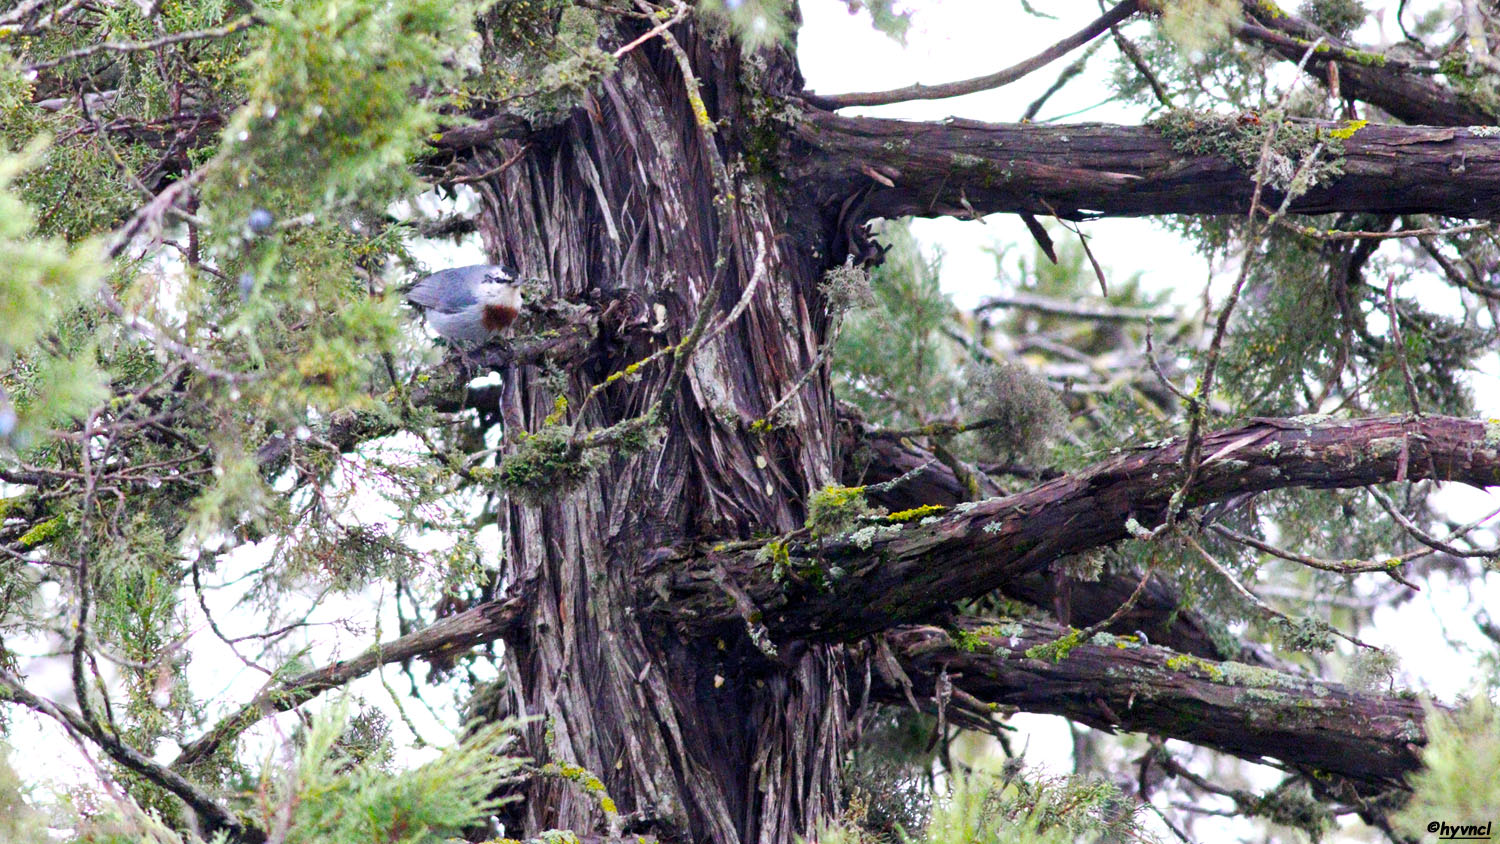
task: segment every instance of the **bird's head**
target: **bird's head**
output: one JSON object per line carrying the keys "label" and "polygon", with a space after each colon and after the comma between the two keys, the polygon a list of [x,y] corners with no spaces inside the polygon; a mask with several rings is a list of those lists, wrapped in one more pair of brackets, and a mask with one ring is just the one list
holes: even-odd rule
{"label": "bird's head", "polygon": [[482,305],[484,326],[491,331],[500,331],[510,326],[519,314],[521,303],[520,289],[504,271],[496,269],[486,274],[475,289],[475,298]]}

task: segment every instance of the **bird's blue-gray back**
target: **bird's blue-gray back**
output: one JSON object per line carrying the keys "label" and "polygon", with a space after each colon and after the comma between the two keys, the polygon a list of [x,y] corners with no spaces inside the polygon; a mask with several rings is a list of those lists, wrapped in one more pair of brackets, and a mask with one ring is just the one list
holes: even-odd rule
{"label": "bird's blue-gray back", "polygon": [[452,268],[438,271],[421,279],[407,291],[407,299],[415,304],[443,313],[454,313],[477,304],[475,289],[485,278],[486,274],[501,269],[488,265],[477,265],[466,267]]}

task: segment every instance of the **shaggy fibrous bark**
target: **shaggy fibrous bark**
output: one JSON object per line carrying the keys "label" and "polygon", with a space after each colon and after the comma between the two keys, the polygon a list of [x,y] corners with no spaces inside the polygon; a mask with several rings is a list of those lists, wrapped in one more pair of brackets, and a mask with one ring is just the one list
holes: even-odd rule
{"label": "shaggy fibrous bark", "polygon": [[1367,794],[1402,785],[1403,778],[1419,768],[1425,709],[1420,699],[1360,692],[1337,684],[1232,662],[1212,662],[1142,643],[1138,637],[1101,636],[1073,647],[1062,660],[1029,657],[1026,650],[1058,640],[1067,631],[1054,625],[1031,622],[996,623],[962,618],[949,627],[915,626],[899,628],[885,636],[903,671],[900,675],[881,674],[875,695],[894,706],[905,703],[909,692],[926,711],[937,709],[936,680],[942,676],[965,696],[949,700],[956,710],[968,701],[1032,712],[1061,715],[1106,731],[1142,732],[1180,739],[1260,762],[1272,761],[1319,776],[1338,776]]}

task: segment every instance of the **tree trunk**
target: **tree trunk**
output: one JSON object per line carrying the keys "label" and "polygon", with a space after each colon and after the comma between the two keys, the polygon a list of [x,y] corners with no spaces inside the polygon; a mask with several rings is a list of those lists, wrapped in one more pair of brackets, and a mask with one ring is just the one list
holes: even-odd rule
{"label": "tree trunk", "polygon": [[[747,642],[742,625],[727,625],[722,638],[688,638],[638,612],[640,573],[655,551],[706,536],[721,539],[800,528],[806,494],[837,479],[831,396],[823,372],[816,373],[781,411],[793,423],[762,434],[750,431],[813,362],[827,326],[817,284],[829,261],[817,219],[807,218],[744,153],[757,125],[754,97],[801,88],[790,52],[761,53],[765,67],[749,68],[736,45],[686,27],[678,32],[717,128],[714,149],[703,149],[682,74],[666,46],[655,40],[629,53],[595,98],[494,182],[483,184],[482,233],[491,256],[544,283],[556,298],[596,301],[607,315],[591,365],[579,372],[512,367],[502,403],[508,444],[538,429],[566,397],[565,423],[593,430],[642,413],[663,393],[674,361],[670,354],[596,396],[576,419],[590,385],[684,337],[694,322],[720,263],[727,274],[715,310],[725,314],[759,275],[742,317],[699,349],[660,420],[661,438],[637,454],[615,454],[579,488],[539,504],[512,502],[505,511],[504,585],[527,596],[523,633],[506,643],[507,693],[515,713],[543,717],[527,727],[525,752],[540,762],[580,765],[601,778],[627,829],[669,839],[724,842],[786,842],[832,810],[850,725],[847,655],[839,645],[820,645],[770,659]],[[525,834],[556,827],[588,832],[611,824],[595,795],[562,777],[529,784],[523,809]],[[717,197],[710,155],[730,167],[734,197]],[[492,167],[519,148],[515,143],[475,152],[480,167]],[[612,332],[621,319],[653,330]]]}

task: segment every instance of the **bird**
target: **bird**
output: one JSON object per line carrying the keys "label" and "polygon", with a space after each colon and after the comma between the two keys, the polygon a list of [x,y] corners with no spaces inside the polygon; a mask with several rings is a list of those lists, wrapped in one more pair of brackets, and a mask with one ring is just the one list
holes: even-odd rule
{"label": "bird", "polygon": [[441,270],[419,280],[406,291],[407,300],[423,312],[428,322],[439,335],[455,345],[466,348],[481,346],[511,326],[519,314],[521,306],[520,290],[511,274],[499,265],[482,264]]}

